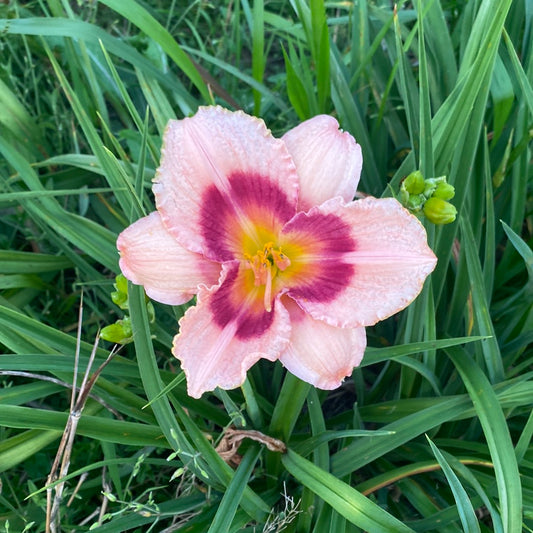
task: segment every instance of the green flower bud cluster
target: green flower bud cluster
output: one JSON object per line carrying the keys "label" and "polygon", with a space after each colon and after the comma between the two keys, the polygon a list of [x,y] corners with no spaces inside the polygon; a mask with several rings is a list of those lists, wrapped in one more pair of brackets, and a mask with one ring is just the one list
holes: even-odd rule
{"label": "green flower bud cluster", "polygon": [[403,181],[400,190],[400,201],[408,210],[415,214],[419,214],[423,213],[429,220],[435,224],[447,224],[452,222],[456,219],[457,212],[456,208],[448,201],[454,197],[455,191],[453,186],[446,182],[446,176],[425,179],[420,171],[415,171],[406,177]]}
{"label": "green flower bud cluster", "polygon": [[[118,320],[114,323],[103,328],[100,333],[100,337],[105,340],[118,344],[127,344],[133,341],[133,335],[130,316],[126,314],[123,319]],[[111,299],[121,310],[129,311],[129,306],[127,286],[127,280],[121,273],[115,279],[114,286],[116,290],[111,293]],[[147,309],[150,323],[155,323],[155,312],[152,304],[147,297]]]}

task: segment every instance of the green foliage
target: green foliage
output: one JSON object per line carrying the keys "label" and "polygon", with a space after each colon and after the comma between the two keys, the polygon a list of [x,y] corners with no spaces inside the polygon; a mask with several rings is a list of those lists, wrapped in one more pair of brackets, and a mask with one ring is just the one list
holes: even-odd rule
{"label": "green foliage", "polygon": [[[385,0],[342,2],[314,0],[233,2],[109,0],[85,2],[11,0],[0,4],[0,331],[0,531],[46,531],[46,483],[69,415],[70,388],[106,360],[114,344],[104,341],[92,349],[100,327],[109,341],[129,340],[98,374],[78,423],[68,472],[53,485],[64,483],[60,514],[64,531],[326,532],[391,531],[490,531],[514,533],[533,529],[533,378],[532,140],[533,122],[533,40],[531,2],[503,0],[399,2],[396,11]],[[291,376],[277,363],[258,362],[241,389],[215,392],[195,401],[186,395],[184,376],[169,350],[185,305],[173,308],[147,301],[142,289],[119,278],[116,236],[127,224],[154,209],[149,187],[158,164],[161,136],[168,119],[192,114],[198,106],[214,103],[262,116],[277,136],[317,113],[330,113],[360,142],[365,160],[360,191],[376,196],[424,196],[427,211],[455,205],[457,220],[442,227],[425,222],[439,264],[418,299],[406,311],[368,330],[369,346],[362,364],[338,391],[321,392]],[[239,450],[241,463],[233,469],[216,450],[229,426],[261,432],[264,443],[244,438]],[[283,440],[287,452],[270,451],[265,444],[271,438]]]}

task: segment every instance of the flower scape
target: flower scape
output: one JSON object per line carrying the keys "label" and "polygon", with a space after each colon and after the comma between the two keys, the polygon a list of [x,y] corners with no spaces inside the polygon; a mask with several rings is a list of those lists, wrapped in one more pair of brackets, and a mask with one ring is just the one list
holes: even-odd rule
{"label": "flower scape", "polygon": [[393,198],[353,200],[361,173],[362,161],[361,149],[350,134],[341,131],[335,118],[323,115],[305,121],[277,140],[261,120],[239,111],[233,112],[217,107],[201,107],[193,117],[170,121],[164,134],[161,161],[153,186],[157,210],[126,228],[119,236],[120,267],[126,279],[143,286],[149,298],[170,305],[181,305],[197,296],[196,305],[188,308],[179,323],[172,350],[185,372],[189,395],[196,398],[217,387],[229,390],[242,384],[250,367],[261,358],[280,361],[292,374],[321,389],[335,389],[361,361],[366,347],[365,328],[405,308],[420,293],[424,280],[434,268],[437,260],[427,243],[427,236],[422,224]]}

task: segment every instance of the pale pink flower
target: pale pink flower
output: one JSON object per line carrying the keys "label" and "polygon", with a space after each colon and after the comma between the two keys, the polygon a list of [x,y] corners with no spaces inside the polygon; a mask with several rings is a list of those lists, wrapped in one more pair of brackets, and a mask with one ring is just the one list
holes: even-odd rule
{"label": "pale pink flower", "polygon": [[334,118],[320,115],[297,126],[279,139],[274,138],[263,121],[240,112],[231,112],[218,107],[203,107],[191,118],[169,122],[164,137],[161,164],[153,184],[157,210],[128,227],[118,238],[121,271],[131,282],[143,285],[149,297],[166,304],[180,305],[197,295],[197,303],[184,314],[172,350],[186,374],[189,394],[197,398],[216,387],[228,389],[242,385],[248,369],[259,359],[278,360],[294,375],[322,389],[334,389],[361,362],[366,344],[365,328],[405,308],[419,293],[425,279],[437,262],[428,246],[425,230],[396,200],[369,198],[353,201],[362,165],[361,148],[349,134],[340,131]]}

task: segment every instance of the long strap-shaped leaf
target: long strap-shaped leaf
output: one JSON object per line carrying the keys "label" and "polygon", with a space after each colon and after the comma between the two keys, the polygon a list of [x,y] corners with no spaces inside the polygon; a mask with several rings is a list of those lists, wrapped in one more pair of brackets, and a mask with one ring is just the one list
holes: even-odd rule
{"label": "long strap-shaped leaf", "polygon": [[432,122],[435,154],[435,165],[437,174],[445,170],[447,163],[452,157],[461,132],[466,128],[471,109],[479,95],[484,94],[482,90],[486,74],[492,71],[505,20],[511,5],[512,0],[485,0],[480,7],[468,45],[468,55],[463,62],[455,88],[435,115]]}
{"label": "long strap-shaped leaf", "polygon": [[459,516],[464,530],[470,533],[480,533],[480,527],[471,501],[466,491],[462,485],[458,477],[449,464],[444,456],[427,435],[425,435],[435,456],[440,465],[442,470],[446,477],[455,499]]}
{"label": "long strap-shaped leaf", "polygon": [[207,103],[211,100],[208,89],[198,71],[190,59],[171,35],[145,8],[138,4],[133,0],[101,0],[101,3],[105,4],[123,16],[158,43],[176,64],[189,78],[198,89]]}
{"label": "long strap-shaped leaf", "polygon": [[243,493],[247,485],[260,453],[259,446],[255,446],[246,452],[223,496],[212,523],[207,533],[216,533],[229,530],[236,512],[242,499]]}
{"label": "long strap-shaped leaf", "polygon": [[112,36],[102,28],[84,21],[59,17],[30,17],[15,19],[0,19],[0,33],[5,34],[36,35],[46,37],[69,37],[90,44],[98,45],[100,41],[107,51],[120,58],[153,77],[160,83],[164,84],[167,89],[172,89],[179,93],[180,100],[183,104],[182,111],[186,112],[196,105],[196,100],[183,86],[178,77],[169,72],[163,72],[159,69],[133,47],[122,40]]}
{"label": "long strap-shaped leaf", "polygon": [[463,381],[472,400],[484,432],[493,462],[498,490],[504,531],[510,533],[522,531],[522,499],[521,482],[515,453],[505,417],[497,397],[488,379],[479,367],[466,351],[459,347],[450,347],[445,350],[457,369]]}
{"label": "long strap-shaped leaf", "polygon": [[282,461],[285,467],[295,478],[329,504],[333,509],[352,523],[366,531],[374,533],[402,533],[412,532],[413,530],[395,518],[369,499],[351,487],[328,472],[318,467],[311,462],[303,458],[293,451],[289,450],[283,457]]}
{"label": "long strap-shaped leaf", "polygon": [[[43,221],[46,225],[55,228],[56,232],[108,268],[112,270],[117,270],[118,256],[114,243],[115,237],[113,233],[95,222],[64,210],[57,200],[52,197],[44,196],[38,200],[25,200],[22,204],[26,211],[34,217]],[[15,170],[28,188],[33,191],[40,191],[45,189],[34,169],[18,150],[10,143],[8,139],[0,135],[0,152],[6,160]]]}

